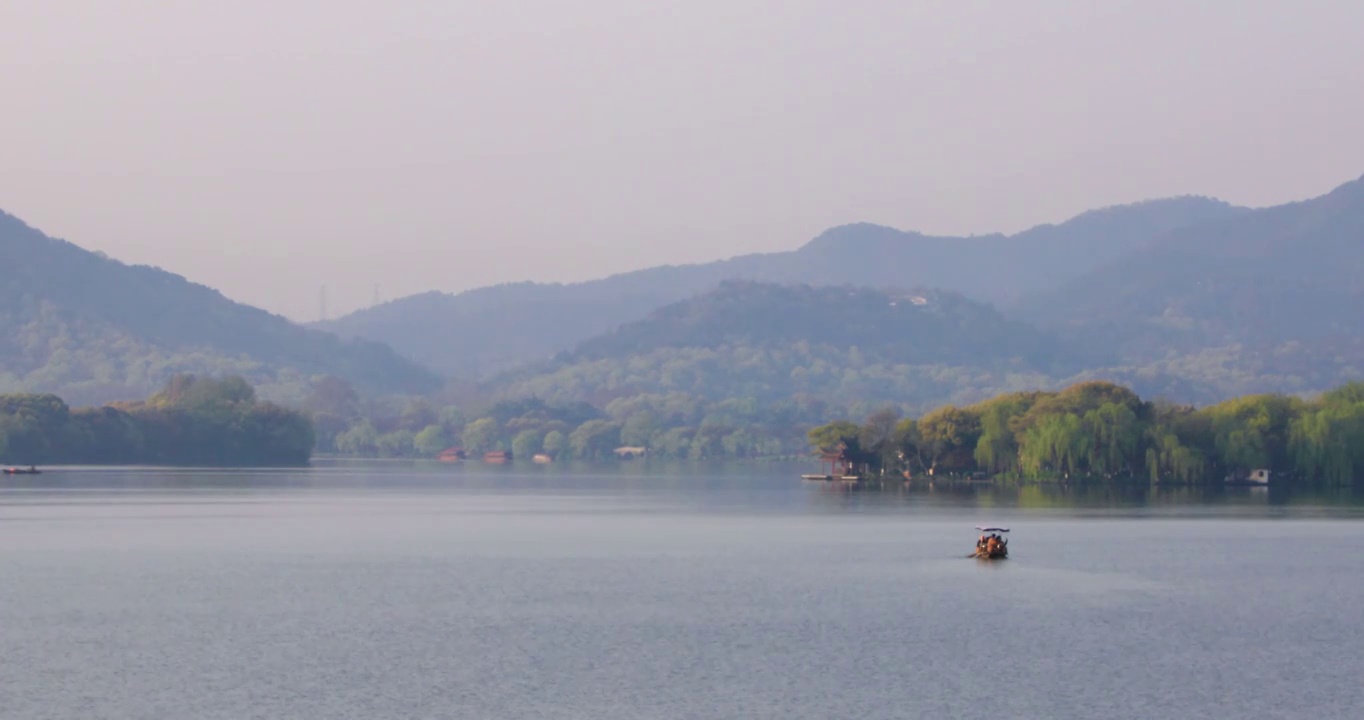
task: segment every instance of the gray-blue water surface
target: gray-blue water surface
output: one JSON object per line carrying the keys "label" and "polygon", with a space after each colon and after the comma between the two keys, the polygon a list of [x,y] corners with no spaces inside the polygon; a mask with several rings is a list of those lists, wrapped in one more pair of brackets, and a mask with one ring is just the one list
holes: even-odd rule
{"label": "gray-blue water surface", "polygon": [[[757,466],[648,472],[642,464],[594,472],[532,467],[480,468],[391,463],[327,465],[292,471],[191,471],[156,469],[66,469],[0,482],[0,718],[194,719],[659,718],[1357,718],[1364,712],[1364,525],[1358,504],[1245,490],[1210,493],[1051,489],[842,492],[794,479],[795,469]],[[1011,526],[1011,560],[991,564],[966,559],[982,522]]]}

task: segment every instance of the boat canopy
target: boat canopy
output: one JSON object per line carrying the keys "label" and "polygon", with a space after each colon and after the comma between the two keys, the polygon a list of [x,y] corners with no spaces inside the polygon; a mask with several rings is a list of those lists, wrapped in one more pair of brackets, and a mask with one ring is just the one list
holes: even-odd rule
{"label": "boat canopy", "polygon": [[1009,528],[995,527],[988,527],[976,526],[976,529],[983,532],[1002,532],[1006,533],[1009,532]]}

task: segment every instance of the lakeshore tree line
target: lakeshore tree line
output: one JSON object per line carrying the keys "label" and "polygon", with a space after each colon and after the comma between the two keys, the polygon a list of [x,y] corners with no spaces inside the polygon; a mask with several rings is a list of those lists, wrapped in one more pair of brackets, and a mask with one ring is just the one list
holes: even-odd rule
{"label": "lakeshore tree line", "polygon": [[977,474],[1027,481],[1081,481],[1122,478],[1181,484],[1217,483],[1259,469],[1269,469],[1276,484],[1307,484],[1339,487],[1364,485],[1364,383],[1349,383],[1310,400],[1275,394],[1245,396],[1202,408],[1143,400],[1127,388],[1107,382],[1085,382],[1057,392],[1022,392],[1005,394],[973,405],[941,407],[916,419],[903,419],[893,410],[876,412],[861,424],[843,420],[816,426],[807,434],[812,445],[825,452],[841,452],[859,467],[870,473],[905,473],[912,477]]}
{"label": "lakeshore tree line", "polygon": [[51,394],[0,394],[0,462],[11,464],[143,464],[238,466],[297,465],[308,463],[315,441],[311,421],[303,413],[270,403],[257,401],[253,387],[237,375],[218,379],[179,374],[145,401],[72,409],[60,398]]}
{"label": "lakeshore tree line", "polygon": [[681,392],[633,395],[616,398],[599,406],[587,402],[531,397],[461,405],[443,404],[428,398],[363,398],[345,381],[333,377],[320,379],[300,404],[315,424],[318,452],[363,457],[432,457],[446,448],[459,447],[471,455],[504,450],[523,460],[542,453],[558,459],[596,460],[613,457],[618,447],[645,447],[650,456],[680,460],[792,457],[807,454],[805,430],[829,416],[831,406],[818,400],[797,398],[769,403],[747,396],[716,401]]}
{"label": "lakeshore tree line", "polygon": [[600,407],[584,402],[551,402],[536,398],[498,401],[471,413],[424,398],[362,398],[345,381],[329,376],[318,379],[296,409],[257,400],[254,389],[240,377],[212,378],[180,374],[145,401],[73,409],[53,394],[0,395],[0,462],[8,464],[63,463],[225,465],[305,464],[314,450],[358,457],[431,457],[452,446],[473,454],[503,449],[522,459],[541,452],[560,459],[604,459],[621,446],[642,447],[653,457],[693,460],[809,456],[809,450],[840,451],[867,473],[935,477],[979,474],[1024,481],[1135,479],[1191,485],[1216,482],[1262,468],[1271,470],[1275,482],[1343,486],[1364,484],[1364,383],[1350,383],[1311,399],[1273,394],[1247,396],[1200,408],[1142,399],[1129,389],[1109,382],[1085,382],[1057,392],[1014,392],[971,405],[941,407],[916,418],[904,418],[900,407],[863,412],[864,423],[842,420],[816,425],[837,410],[825,402],[798,397],[767,403],[750,397],[711,401],[684,393],[650,394],[617,398]]}

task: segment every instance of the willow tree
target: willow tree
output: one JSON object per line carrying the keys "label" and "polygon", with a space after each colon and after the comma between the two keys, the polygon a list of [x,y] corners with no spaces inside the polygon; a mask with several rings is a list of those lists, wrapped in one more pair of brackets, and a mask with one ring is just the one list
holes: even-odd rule
{"label": "willow tree", "polygon": [[514,437],[511,444],[512,453],[514,458],[530,458],[542,449],[543,435],[538,429],[523,430]]}
{"label": "willow tree", "polygon": [[1145,466],[1153,484],[1165,480],[1175,480],[1188,484],[1199,482],[1205,479],[1208,465],[1206,457],[1197,449],[1185,445],[1174,431],[1166,427],[1158,426],[1151,429],[1149,442],[1145,454]]}
{"label": "willow tree", "polygon": [[468,423],[461,432],[461,440],[465,449],[472,453],[481,453],[497,449],[501,442],[501,429],[495,419],[488,417],[483,417]]}
{"label": "willow tree", "polygon": [[1037,393],[1013,393],[978,404],[975,408],[980,414],[981,433],[974,450],[974,458],[978,466],[997,473],[1017,472],[1019,468],[1019,447],[1016,430],[1017,423],[1041,394]]}
{"label": "willow tree", "polygon": [[1056,415],[1070,414],[1082,417],[1088,412],[1109,404],[1126,406],[1139,417],[1148,417],[1150,413],[1149,405],[1145,403],[1130,389],[1105,381],[1089,381],[1070,386],[1056,393],[1040,394],[1024,416],[1019,420],[1017,430],[1025,431],[1044,418]]}
{"label": "willow tree", "polygon": [[1364,481],[1364,402],[1328,402],[1325,406],[1307,412],[1292,422],[1290,429],[1290,449],[1294,468],[1302,477],[1319,480],[1332,485],[1345,485]]}
{"label": "willow tree", "polygon": [[1038,478],[1051,474],[1078,474],[1085,471],[1085,462],[1090,455],[1094,446],[1093,437],[1088,433],[1080,417],[1069,413],[1045,416],[1026,431],[1020,445],[1019,459],[1022,470],[1031,477]]}
{"label": "willow tree", "polygon": [[1279,395],[1264,394],[1233,399],[1202,410],[1211,420],[1216,462],[1226,471],[1243,471],[1256,468],[1285,469],[1288,463],[1289,425],[1303,411],[1303,403],[1300,399]]}
{"label": "willow tree", "polygon": [[1364,402],[1364,382],[1354,381],[1322,394],[1321,402],[1325,404],[1352,404]]}
{"label": "willow tree", "polygon": [[1091,443],[1086,461],[1087,468],[1092,473],[1110,475],[1128,472],[1141,461],[1140,452],[1144,428],[1133,409],[1128,404],[1106,403],[1086,413],[1083,418],[1084,427],[1091,437]]}

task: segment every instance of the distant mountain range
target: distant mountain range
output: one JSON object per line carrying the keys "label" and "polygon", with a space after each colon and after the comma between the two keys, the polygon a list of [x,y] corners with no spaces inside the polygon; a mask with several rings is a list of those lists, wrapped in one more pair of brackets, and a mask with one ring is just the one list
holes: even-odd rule
{"label": "distant mountain range", "polygon": [[174,373],[240,374],[259,384],[305,384],[310,376],[332,373],[374,392],[427,393],[440,388],[441,378],[382,344],[365,340],[342,341],[335,335],[298,326],[282,317],[229,300],[216,291],[157,268],[127,265],[46,235],[0,211],[0,348],[0,392],[47,391],[60,393],[68,402],[79,404],[145,397]]}
{"label": "distant mountain range", "polygon": [[[1050,346],[1050,354],[1027,352],[1030,381],[1107,377],[1130,384],[1145,395],[1204,401],[1259,391],[1310,392],[1364,375],[1364,312],[1359,311],[1364,275],[1364,178],[1315,199],[1253,210],[1198,196],[1158,200],[1088,212],[1058,225],[1041,226],[1012,236],[933,237],[866,224],[837,226],[795,251],[752,255],[700,265],[657,267],[569,285],[525,283],[484,288],[455,295],[429,293],[388,303],[321,325],[339,334],[383,341],[450,376],[482,380],[491,391],[500,386],[584,397],[610,396],[612,385],[575,379],[572,392],[550,385],[573,376],[569,366],[645,358],[663,346],[675,350],[685,327],[690,349],[761,346],[757,334],[744,335],[734,323],[741,317],[753,333],[764,333],[805,311],[771,305],[776,292],[706,295],[726,280],[878,288],[931,287],[994,306],[1019,325],[992,329],[995,348],[977,348],[977,365],[959,364],[952,352],[962,340],[939,332],[929,333],[941,354],[925,361],[958,368],[999,365],[1017,347]],[[824,330],[867,330],[856,338],[842,334],[839,343],[867,347],[878,342],[873,323]],[[1024,343],[1019,327],[1032,326],[1035,342]],[[1001,381],[988,392],[1015,387],[1015,381]],[[708,312],[718,302],[726,312]]]}
{"label": "distant mountain range", "polygon": [[911,407],[980,396],[1001,387],[1023,389],[1051,384],[1054,378],[1073,376],[1085,366],[1080,354],[1063,352],[1064,341],[956,293],[930,289],[878,290],[865,288],[776,284],[727,280],[714,290],[664,307],[549,360],[504,373],[486,382],[488,393],[500,399],[536,397],[559,402],[586,400],[603,407],[617,398],[680,393],[710,401],[747,397],[765,404],[799,395],[843,407],[861,403],[873,407],[895,404]]}
{"label": "distant mountain range", "polygon": [[1172,230],[1233,219],[1251,211],[1208,198],[1184,197],[1091,211],[1059,225],[1045,225],[1011,236],[933,237],[865,223],[832,228],[795,251],[748,255],[705,264],[656,267],[577,284],[518,283],[482,288],[454,295],[432,292],[400,299],[314,326],[347,337],[361,337],[383,342],[445,374],[463,378],[485,378],[523,363],[543,359],[673,302],[715,288],[721,281],[738,279],[777,283],[887,287],[922,286],[944,288],[1005,307],[1026,294],[1054,288],[1142,247]]}
{"label": "distant mountain range", "polygon": [[1048,289],[1033,291],[1011,308],[1011,313],[1090,347],[1109,349],[1108,362],[1131,371],[1178,377],[1206,386],[1205,397],[1218,398],[1263,391],[1308,392],[1364,377],[1364,198],[1363,177],[1311,200],[1245,212],[1216,222],[1200,223],[1168,231],[1133,251]]}
{"label": "distant mountain range", "polygon": [[651,268],[578,284],[506,284],[452,295],[432,292],[403,298],[307,329],[156,268],[130,266],[51,238],[0,212],[0,262],[8,275],[0,288],[0,392],[55,389],[77,404],[146,395],[175,372],[240,373],[267,389],[303,388],[318,375],[337,375],[374,394],[431,394],[452,378],[450,392],[480,399],[539,397],[605,403],[624,395],[676,391],[704,397],[819,397],[829,402],[918,404],[957,401],[1093,378],[1121,381],[1146,396],[1203,402],[1251,392],[1310,392],[1364,375],[1364,183],[1363,177],[1316,199],[1253,210],[1198,196],[1157,200],[1099,210],[1010,236],[934,237],[867,224],[836,226],[794,251],[743,256],[711,263]]}
{"label": "distant mountain range", "polygon": [[1077,326],[1103,324],[1119,326],[1137,335],[1153,328],[1167,333],[1171,342],[1184,346],[1218,342],[1259,343],[1318,339],[1361,334],[1364,317],[1357,302],[1364,293],[1364,182],[1362,178],[1312,200],[1241,213],[1218,222],[1193,224],[1158,235],[1136,248],[1061,283],[1034,290],[1017,305],[1018,314],[1046,324]]}

